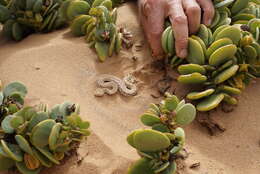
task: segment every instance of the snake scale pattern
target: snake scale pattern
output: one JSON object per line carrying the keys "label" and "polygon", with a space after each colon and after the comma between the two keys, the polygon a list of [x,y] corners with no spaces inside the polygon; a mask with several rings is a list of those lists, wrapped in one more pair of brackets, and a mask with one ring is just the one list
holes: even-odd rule
{"label": "snake scale pattern", "polygon": [[133,83],[135,82],[135,78],[129,74],[127,75],[122,79],[119,78],[113,75],[105,74],[104,74],[100,76],[97,81],[98,88],[96,90],[94,94],[97,97],[101,97],[105,95],[105,94],[109,95],[113,95],[117,93],[119,90],[120,94],[121,94],[125,96],[133,96],[137,95],[137,86]]}

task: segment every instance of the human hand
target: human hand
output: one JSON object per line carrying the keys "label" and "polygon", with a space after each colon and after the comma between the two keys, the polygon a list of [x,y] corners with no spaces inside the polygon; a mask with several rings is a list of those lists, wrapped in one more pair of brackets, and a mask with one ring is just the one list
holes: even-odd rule
{"label": "human hand", "polygon": [[183,58],[187,57],[188,38],[189,34],[193,34],[197,32],[201,23],[205,24],[206,26],[210,25],[213,19],[215,12],[213,4],[211,0],[138,0],[139,11],[141,23],[143,27],[154,56],[159,58],[163,56],[163,52],[161,44],[161,37],[164,30],[164,26],[165,18],[169,17],[171,22],[174,33],[175,39],[176,52],[178,57]]}

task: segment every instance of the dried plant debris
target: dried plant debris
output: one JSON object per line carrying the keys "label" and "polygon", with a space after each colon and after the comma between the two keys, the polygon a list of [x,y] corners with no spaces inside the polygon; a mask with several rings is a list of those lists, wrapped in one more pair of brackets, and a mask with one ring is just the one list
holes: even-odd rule
{"label": "dried plant debris", "polygon": [[134,47],[134,51],[137,52],[142,51],[144,44],[144,42],[143,41],[139,41],[137,42],[133,45]]}
{"label": "dried plant debris", "polygon": [[195,169],[199,167],[200,167],[200,162],[198,162],[193,164],[189,167],[192,169]]}
{"label": "dried plant debris", "polygon": [[83,121],[79,115],[80,110],[79,105],[69,102],[65,102],[62,104],[55,105],[52,109],[48,109],[47,105],[41,103],[38,107],[24,106],[24,99],[27,93],[27,89],[21,82],[12,82],[6,86],[0,93],[0,162],[0,171],[5,171],[14,168],[23,174],[37,174],[44,168],[49,168],[55,165],[61,164],[66,158],[70,157],[71,153],[77,149],[80,142],[84,140],[84,138],[90,135],[90,131],[88,130],[90,123],[87,121]]}
{"label": "dried plant debris", "polygon": [[172,83],[173,79],[169,76],[165,76],[167,77],[163,77],[163,79],[159,80],[157,83],[157,88],[160,95],[163,95],[170,90],[172,86]]}
{"label": "dried plant debris", "polygon": [[185,141],[185,133],[183,129],[178,126],[190,124],[194,120],[196,115],[196,111],[195,107],[191,104],[187,103],[183,100],[180,101],[176,96],[167,93],[165,94],[166,98],[159,104],[150,104],[149,108],[140,118],[142,123],[147,126],[151,127],[151,129],[138,129],[132,132],[127,138],[129,144],[136,149],[141,158],[132,165],[128,170],[128,174],[139,174],[143,173],[148,174],[174,174],[177,170],[177,166],[176,161],[180,156],[180,150],[182,152]]}
{"label": "dried plant debris", "polygon": [[220,123],[214,120],[209,114],[210,113],[205,114],[207,113],[201,113],[197,115],[196,119],[202,126],[206,128],[211,136],[212,136],[217,134],[217,132],[222,132],[226,131],[226,128]]}
{"label": "dried plant debris", "polygon": [[124,28],[120,28],[119,31],[121,34],[122,32],[122,43],[124,48],[128,49],[132,47],[134,43],[133,42],[133,34],[131,32]]}
{"label": "dried plant debris", "polygon": [[[243,0],[229,1],[231,0],[214,0],[215,9],[216,9],[215,17],[210,28],[202,24],[197,34],[189,37],[188,42],[188,55],[186,59],[181,59],[176,56],[175,49],[175,40],[171,26],[168,26],[163,33],[161,43],[169,61],[170,66],[179,72],[178,82],[184,84],[196,87],[194,91],[188,93],[186,97],[194,102],[198,111],[205,112],[212,110],[219,106],[222,103],[235,106],[239,103],[235,96],[239,95],[249,83],[260,75],[260,46],[259,35],[260,21],[258,12],[260,7],[259,2],[255,1]],[[202,90],[196,90],[197,86]]]}

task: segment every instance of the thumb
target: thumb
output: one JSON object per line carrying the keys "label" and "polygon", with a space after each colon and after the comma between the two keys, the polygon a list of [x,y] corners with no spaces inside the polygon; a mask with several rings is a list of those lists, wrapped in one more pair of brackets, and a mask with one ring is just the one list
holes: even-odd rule
{"label": "thumb", "polygon": [[165,16],[164,5],[163,1],[153,0],[142,0],[139,4],[139,10],[141,22],[142,25],[145,33],[145,35],[149,43],[153,53],[153,56],[157,57],[161,57],[164,53],[160,42],[162,34],[164,30],[164,24]]}

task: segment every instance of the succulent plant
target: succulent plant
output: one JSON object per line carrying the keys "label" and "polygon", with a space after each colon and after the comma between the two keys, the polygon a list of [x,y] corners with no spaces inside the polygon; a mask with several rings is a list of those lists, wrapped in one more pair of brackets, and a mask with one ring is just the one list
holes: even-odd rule
{"label": "succulent plant", "polygon": [[[126,1],[124,0],[111,0],[113,7],[116,7],[120,5]],[[104,1],[103,0],[94,2],[96,1],[94,0],[86,0],[92,7],[93,2],[95,4],[100,4]],[[111,2],[106,2],[109,3]]]}
{"label": "succulent plant", "polygon": [[260,58],[259,32],[260,22],[256,15],[243,24],[233,22],[234,17],[244,13],[251,6],[257,7],[258,11],[260,10],[259,2],[246,0],[215,0],[214,2],[216,10],[215,17],[211,26],[206,28],[202,23],[197,34],[189,37],[188,42],[188,55],[186,59],[181,59],[176,56],[174,42],[174,33],[170,25],[168,26],[163,33],[162,38],[162,46],[171,64],[172,68],[176,68],[180,75],[178,78],[178,82],[192,86],[200,86],[202,90],[192,92],[187,94],[187,98],[195,102],[197,110],[202,112],[209,111],[217,107],[222,102],[233,105],[237,105],[238,101],[234,96],[239,94],[252,79],[259,77],[260,73]]}
{"label": "succulent plant", "polygon": [[19,82],[13,82],[6,86],[0,94],[1,98],[1,108],[0,119],[1,123],[0,130],[0,172],[12,168],[16,168],[21,174],[36,174],[46,167],[48,168],[59,164],[68,153],[71,150],[86,137],[91,134],[88,129],[90,124],[86,121],[83,121],[79,115],[79,105],[69,102],[65,102],[56,106],[49,110],[48,109],[47,105],[42,104],[37,107],[23,106],[23,100],[27,92],[26,86]]}
{"label": "succulent plant", "polygon": [[243,10],[240,10],[237,14],[232,17],[232,23],[235,24],[248,24],[248,22],[252,19],[256,18],[260,18],[260,14],[259,5],[260,5],[259,1],[255,0],[249,0],[249,2],[246,8],[243,8]]}
{"label": "succulent plant", "polygon": [[114,53],[118,54],[122,46],[122,40],[123,34],[116,28],[117,12],[116,6],[124,2],[123,0],[18,0],[0,0],[0,21],[3,25],[3,32],[6,37],[19,41],[21,40],[29,34],[35,32],[49,32],[59,28],[67,24],[70,24],[71,31],[76,36],[85,36],[86,41],[91,48],[95,48],[99,58],[99,60],[103,62],[108,56],[112,56]]}
{"label": "succulent plant", "polygon": [[3,89],[0,92],[0,120],[2,120],[5,116],[10,115],[11,115],[19,110],[23,107],[24,103],[24,97],[25,97],[27,93],[27,89],[26,88],[22,83],[18,82],[14,82],[9,84],[4,88],[0,87],[0,90]]}
{"label": "succulent plant", "polygon": [[49,32],[59,28],[65,25],[66,23],[61,16],[59,10],[61,4],[64,0],[1,0],[0,5],[0,21],[3,25],[3,32],[6,37],[19,41],[21,40],[29,34],[35,32]]}
{"label": "succulent plant", "polygon": [[114,52],[119,53],[122,43],[122,34],[118,31],[116,26],[117,14],[117,9],[115,8],[113,3],[117,1],[107,0],[96,0],[92,1],[76,0],[66,0],[63,4],[61,8],[63,18],[70,21],[70,26],[72,33],[76,36],[85,36],[85,39],[91,48],[95,48],[96,51],[101,62],[105,61],[108,56],[112,56]]}
{"label": "succulent plant", "polygon": [[134,163],[128,170],[128,174],[174,174],[177,170],[176,162],[175,162],[178,157],[178,153],[182,150],[185,142],[185,131],[178,125],[185,125],[189,124],[194,120],[196,115],[196,111],[195,107],[191,104],[185,102],[184,100],[180,101],[176,96],[166,93],[165,98],[160,104],[150,104],[149,108],[140,118],[142,123],[147,126],[151,126],[151,129],[139,129],[134,131],[127,137],[127,141],[130,145],[136,149],[141,158],[141,159]]}

